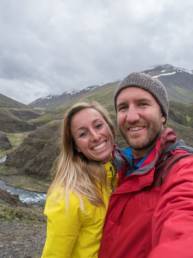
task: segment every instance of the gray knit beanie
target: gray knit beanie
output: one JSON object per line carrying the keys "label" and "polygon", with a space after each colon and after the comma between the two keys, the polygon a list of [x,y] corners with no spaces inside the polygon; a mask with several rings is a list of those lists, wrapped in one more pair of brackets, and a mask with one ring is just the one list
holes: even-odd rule
{"label": "gray knit beanie", "polygon": [[168,95],[165,86],[157,79],[151,77],[150,75],[142,73],[131,73],[124,79],[120,82],[116,91],[115,90],[114,99],[115,109],[116,107],[116,101],[119,94],[123,89],[130,87],[137,87],[145,90],[151,93],[154,97],[160,106],[164,116],[165,116],[166,120],[167,120],[168,115],[169,105]]}

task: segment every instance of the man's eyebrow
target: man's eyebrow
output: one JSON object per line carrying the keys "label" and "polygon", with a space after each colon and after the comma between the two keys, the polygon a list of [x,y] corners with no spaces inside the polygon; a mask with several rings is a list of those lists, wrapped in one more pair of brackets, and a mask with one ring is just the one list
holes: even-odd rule
{"label": "man's eyebrow", "polygon": [[[144,98],[134,99],[134,102],[145,101],[151,101],[151,99],[150,99],[146,97],[147,98]],[[127,100],[123,100],[118,103],[117,102],[117,106],[123,104],[127,104]]]}
{"label": "man's eyebrow", "polygon": [[122,105],[126,105],[128,103],[126,101],[122,101],[119,103],[117,103],[117,107],[118,107]]}
{"label": "man's eyebrow", "polygon": [[147,98],[140,98],[142,99],[138,99],[138,101],[151,101],[151,99]]}

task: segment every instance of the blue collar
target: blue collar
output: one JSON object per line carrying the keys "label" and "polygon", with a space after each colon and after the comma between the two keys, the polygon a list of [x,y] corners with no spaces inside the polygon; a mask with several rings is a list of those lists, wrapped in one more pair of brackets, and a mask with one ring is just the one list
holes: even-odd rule
{"label": "blue collar", "polygon": [[144,158],[138,159],[136,160],[133,156],[132,151],[133,150],[129,147],[122,149],[122,153],[124,157],[125,157],[129,164],[129,168],[126,174],[127,175],[129,175],[136,170],[139,169],[145,160],[147,158],[148,154],[143,157]]}

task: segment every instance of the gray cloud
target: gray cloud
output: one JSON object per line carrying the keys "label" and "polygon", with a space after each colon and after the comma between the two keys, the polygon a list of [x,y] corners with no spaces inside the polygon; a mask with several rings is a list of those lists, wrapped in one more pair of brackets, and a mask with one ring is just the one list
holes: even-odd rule
{"label": "gray cloud", "polygon": [[41,96],[60,93],[72,88],[81,88],[95,84],[100,84],[120,79],[129,72],[145,69],[157,64],[169,63],[189,69],[193,69],[193,55],[192,50],[193,36],[193,2],[189,0],[184,1],[178,0],[145,0],[121,0],[117,1],[103,0],[79,0],[75,1],[67,0],[19,0],[0,0],[0,31],[1,35],[0,48],[0,92],[22,102],[27,103]]}

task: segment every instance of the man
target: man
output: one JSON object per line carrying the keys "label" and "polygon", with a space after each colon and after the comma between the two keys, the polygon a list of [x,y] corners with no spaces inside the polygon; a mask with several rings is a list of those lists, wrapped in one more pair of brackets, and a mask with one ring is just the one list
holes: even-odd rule
{"label": "man", "polygon": [[132,73],[125,78],[119,85],[114,98],[117,115],[117,121],[119,128],[129,147],[122,151],[123,158],[127,160],[127,166],[121,166],[118,172],[119,180],[117,188],[112,195],[107,213],[102,242],[99,257],[102,258],[193,258],[193,161],[192,148],[186,147],[182,141],[176,141],[176,136],[173,130],[168,128],[164,128],[168,117],[168,98],[166,90],[163,84],[158,80],[142,73]]}

